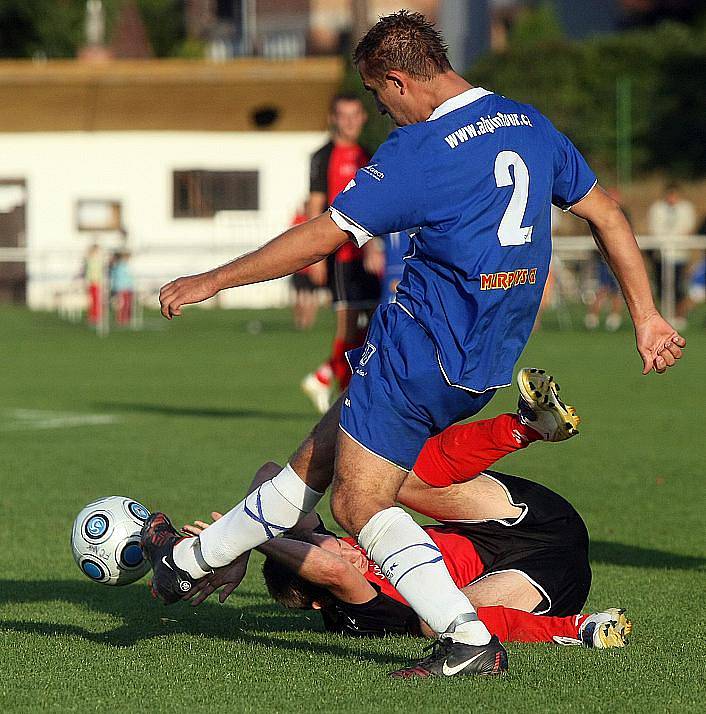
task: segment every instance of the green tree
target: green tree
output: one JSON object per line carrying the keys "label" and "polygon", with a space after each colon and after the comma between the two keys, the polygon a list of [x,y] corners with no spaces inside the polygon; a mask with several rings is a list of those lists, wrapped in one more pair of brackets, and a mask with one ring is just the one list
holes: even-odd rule
{"label": "green tree", "polygon": [[30,58],[36,56],[56,57],[61,58],[74,56],[82,40],[84,3],[73,0],[0,0],[0,58]]}
{"label": "green tree", "polygon": [[599,171],[611,181],[616,177],[616,83],[619,78],[629,78],[631,91],[631,128],[633,169],[637,173],[660,169],[676,175],[697,176],[706,174],[703,140],[705,114],[703,84],[706,61],[706,31],[670,21],[652,28],[595,37],[578,42],[571,42],[561,38],[552,30],[548,38],[540,40],[524,31],[518,33],[506,52],[486,55],[467,72],[469,80],[517,100],[532,104],[542,111],[586,153]]}
{"label": "green tree", "polygon": [[[74,57],[84,42],[85,0],[0,0],[0,57],[11,58],[29,58],[40,55],[50,58],[63,58]],[[183,0],[138,0],[137,4],[155,55],[159,57],[179,55],[185,37]],[[122,0],[103,0],[106,19],[106,40],[110,43],[111,34]]]}

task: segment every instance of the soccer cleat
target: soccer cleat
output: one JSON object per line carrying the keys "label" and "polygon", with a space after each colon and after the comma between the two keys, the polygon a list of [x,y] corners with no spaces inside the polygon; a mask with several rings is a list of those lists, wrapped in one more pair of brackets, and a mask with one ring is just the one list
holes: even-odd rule
{"label": "soccer cleat", "polygon": [[472,675],[485,676],[500,675],[506,673],[508,668],[507,653],[495,634],[487,644],[478,646],[454,641],[447,637],[442,637],[433,644],[431,654],[417,663],[389,674],[393,678],[405,679],[438,676]]}
{"label": "soccer cleat", "polygon": [[584,646],[597,649],[620,648],[624,647],[629,643],[628,639],[632,632],[632,622],[625,616],[625,609],[619,608],[610,608],[604,612],[592,614],[584,621],[579,629],[579,638]]}
{"label": "soccer cleat", "polygon": [[319,413],[324,414],[327,412],[331,404],[331,387],[324,384],[318,379],[314,373],[310,373],[301,381],[301,390],[308,396]]}
{"label": "soccer cleat", "polygon": [[605,329],[609,332],[614,332],[620,329],[623,321],[621,313],[610,313],[606,318],[605,325]]}
{"label": "soccer cleat", "polygon": [[568,439],[578,434],[578,427],[581,421],[574,407],[566,404],[558,398],[559,386],[552,376],[546,374],[544,370],[529,368],[522,368],[517,375],[517,382],[520,393],[518,404],[518,413],[521,422],[536,431],[545,441],[556,442]]}
{"label": "soccer cleat", "polygon": [[174,546],[185,537],[175,529],[167,516],[160,512],[155,512],[146,520],[141,530],[140,539],[142,549],[145,556],[152,565],[153,575],[150,585],[153,598],[161,597],[166,604],[172,604],[182,599],[192,588],[196,582],[187,572],[180,569],[175,565],[173,557]]}

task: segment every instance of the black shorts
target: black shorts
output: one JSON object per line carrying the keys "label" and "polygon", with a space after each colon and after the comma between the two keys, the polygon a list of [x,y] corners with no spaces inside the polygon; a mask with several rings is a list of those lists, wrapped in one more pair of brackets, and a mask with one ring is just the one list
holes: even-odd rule
{"label": "black shorts", "polygon": [[592,575],[589,560],[589,536],[582,518],[568,501],[544,486],[521,478],[487,470],[484,474],[499,483],[506,489],[510,502],[523,509],[523,513],[515,519],[464,522],[454,521],[452,525],[461,532],[468,535],[485,567],[485,571],[474,583],[494,573],[510,571],[519,573],[529,580],[544,597],[533,613],[557,616],[580,614],[589,593]]}
{"label": "black shorts", "polygon": [[292,283],[296,292],[315,292],[318,288],[318,286],[314,284],[308,274],[301,272],[292,274]]}
{"label": "black shorts", "polygon": [[327,263],[329,279],[329,285],[332,295],[332,302],[334,309],[373,310],[379,302],[381,293],[380,281],[376,276],[369,273],[364,269],[362,260],[338,261],[332,256]]}

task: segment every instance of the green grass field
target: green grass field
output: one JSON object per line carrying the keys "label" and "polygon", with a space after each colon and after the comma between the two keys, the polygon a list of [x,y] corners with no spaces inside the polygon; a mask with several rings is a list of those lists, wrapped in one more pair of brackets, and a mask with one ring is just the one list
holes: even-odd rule
{"label": "green grass field", "polygon": [[[315,616],[284,611],[268,601],[260,577],[261,556],[254,556],[247,579],[224,607],[210,602],[195,610],[184,604],[167,608],[149,598],[145,582],[119,589],[96,585],[79,574],[68,547],[72,519],[86,502],[107,494],[128,495],[173,515],[179,523],[238,502],[257,465],[268,459],[285,460],[317,418],[297,386],[300,378],[326,351],[332,323],[328,313],[312,334],[295,333],[286,312],[215,312],[192,310],[173,324],[151,316],[144,332],[117,332],[101,340],[81,326],[63,324],[55,316],[4,307],[0,311],[0,484],[0,711],[47,708],[82,711],[425,712],[703,711],[706,698],[703,602],[705,590],[704,469],[704,358],[706,335],[702,329],[687,331],[688,355],[670,375],[642,377],[631,333],[558,332],[547,318],[544,330],[534,336],[520,364],[543,366],[557,374],[565,397],[577,405],[584,421],[581,437],[557,446],[541,444],[506,459],[501,469],[541,481],[569,498],[586,519],[592,538],[593,588],[587,608],[626,606],[636,625],[632,643],[623,651],[597,651],[541,645],[509,645],[511,674],[500,679],[394,682],[385,673],[419,654],[426,643],[408,638],[354,641],[325,634]],[[503,390],[483,414],[513,409],[515,390]]]}

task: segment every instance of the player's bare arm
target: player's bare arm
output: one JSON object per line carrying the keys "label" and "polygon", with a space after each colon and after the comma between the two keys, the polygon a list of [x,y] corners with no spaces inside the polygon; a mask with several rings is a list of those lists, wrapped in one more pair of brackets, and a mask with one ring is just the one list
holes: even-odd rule
{"label": "player's bare arm", "polygon": [[255,251],[204,273],[179,278],[163,286],[160,292],[161,314],[168,319],[181,315],[182,305],[201,302],[215,295],[221,290],[265,281],[291,274],[321,260],[349,240],[349,235],[332,221],[329,214],[325,213],[303,224],[292,227]]}
{"label": "player's bare arm", "polygon": [[619,206],[602,188],[596,186],[588,195],[572,207],[571,212],[588,222],[597,245],[605,257],[619,282],[634,325],[638,350],[643,361],[643,375],[654,369],[656,373],[663,373],[681,357],[686,341],[660,314],[655,307],[642,256],[629,223]]}
{"label": "player's bare arm", "polygon": [[[309,582],[327,589],[336,597],[346,603],[355,604],[366,603],[376,596],[376,592],[357,568],[335,551],[348,545],[333,536],[319,536],[322,545],[296,540],[296,535],[306,530],[303,524],[298,524],[296,532],[291,532],[292,538],[278,538],[267,542],[258,548],[263,554],[274,559]],[[226,579],[231,566],[227,566],[220,575],[220,584],[225,588],[219,601],[223,602],[235,588]],[[183,527],[184,531],[196,537],[211,524],[197,519],[193,524],[188,524]],[[206,586],[199,591],[199,597],[194,599],[197,605],[209,596],[203,594],[208,590],[211,595],[213,585],[209,582],[210,587]],[[309,525],[318,525],[318,517],[312,512]],[[217,512],[212,512],[211,516],[214,522],[223,516]],[[317,540],[317,535],[307,536]],[[322,547],[327,540],[327,548]],[[224,595],[226,588],[229,592]]]}
{"label": "player's bare arm", "polygon": [[[320,191],[311,191],[307,203],[307,218],[312,219],[318,217],[326,211],[327,201],[326,194]],[[327,265],[325,259],[311,265],[310,271],[310,278],[317,286],[325,286],[327,281],[328,273]]]}
{"label": "player's bare arm", "polygon": [[[359,570],[342,556],[317,545],[286,538],[269,540],[257,549],[264,554],[276,560],[308,581],[325,588],[340,600],[352,604],[365,604],[376,596],[376,591]],[[328,540],[333,548],[351,547],[333,536],[321,536],[321,540]]]}

